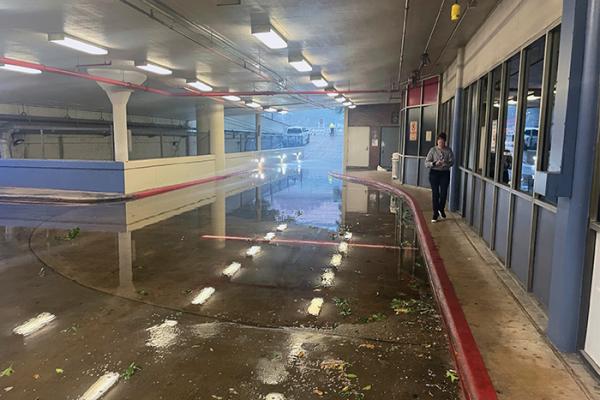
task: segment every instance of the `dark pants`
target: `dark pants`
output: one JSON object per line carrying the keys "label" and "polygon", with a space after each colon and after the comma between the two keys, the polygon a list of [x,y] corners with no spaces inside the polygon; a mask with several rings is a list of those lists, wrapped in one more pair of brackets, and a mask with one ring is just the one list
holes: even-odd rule
{"label": "dark pants", "polygon": [[450,171],[440,171],[431,169],[430,171],[429,178],[431,186],[432,192],[432,197],[433,215],[437,217],[439,211],[443,211],[445,207],[450,179]]}

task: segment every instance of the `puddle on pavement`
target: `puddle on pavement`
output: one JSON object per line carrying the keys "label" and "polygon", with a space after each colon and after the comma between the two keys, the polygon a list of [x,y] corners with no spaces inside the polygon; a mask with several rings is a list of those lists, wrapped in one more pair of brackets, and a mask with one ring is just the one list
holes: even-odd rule
{"label": "puddle on pavement", "polygon": [[[26,243],[50,269],[85,287],[138,302],[128,307],[158,306],[151,319],[129,327],[120,340],[138,352],[136,358],[143,366],[137,377],[118,389],[124,397],[149,390],[142,385],[156,381],[170,382],[168,388],[155,389],[166,398],[186,398],[259,399],[270,393],[282,393],[286,399],[338,398],[409,399],[457,399],[457,383],[452,383],[445,374],[452,366],[448,345],[429,285],[425,264],[420,255],[412,216],[401,200],[361,185],[343,183],[302,165],[289,165],[284,176],[281,170],[249,179],[232,179],[208,188],[195,188],[129,203],[80,207],[0,206],[15,219],[23,218],[21,227],[7,228],[2,246]],[[348,250],[337,267],[330,264],[346,232],[352,232]],[[191,304],[204,288],[215,288],[201,304]],[[113,335],[124,322],[119,319],[112,328],[100,327],[102,335]],[[315,316],[307,312],[314,298],[324,299]],[[222,273],[234,261],[242,265],[231,277]],[[260,246],[260,252],[250,258],[245,254],[251,246]],[[276,232],[272,242],[263,239],[268,232]],[[284,231],[275,230],[279,224],[288,224]],[[83,327],[76,334],[85,335]]]}

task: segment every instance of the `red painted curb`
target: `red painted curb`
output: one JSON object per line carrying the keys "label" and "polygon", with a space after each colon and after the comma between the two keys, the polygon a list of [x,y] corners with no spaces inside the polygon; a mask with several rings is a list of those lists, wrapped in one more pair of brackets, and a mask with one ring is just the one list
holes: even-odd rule
{"label": "red painted curb", "polygon": [[136,192],[126,197],[130,199],[136,200],[164,193],[189,187],[206,183],[218,181],[226,179],[231,177],[243,175],[252,172],[245,170],[241,171],[233,172],[228,174],[209,177],[172,185],[155,188],[142,191]]}
{"label": "red painted curb", "polygon": [[369,179],[365,179],[336,173],[329,173],[333,177],[370,186],[390,192],[403,198],[413,211],[419,237],[428,268],[430,281],[449,337],[453,355],[459,373],[462,390],[467,400],[497,400],[497,395],[492,383],[478,347],[473,336],[457,296],[447,273],[446,268],[428,228],[422,211],[414,198],[402,189],[394,186]]}

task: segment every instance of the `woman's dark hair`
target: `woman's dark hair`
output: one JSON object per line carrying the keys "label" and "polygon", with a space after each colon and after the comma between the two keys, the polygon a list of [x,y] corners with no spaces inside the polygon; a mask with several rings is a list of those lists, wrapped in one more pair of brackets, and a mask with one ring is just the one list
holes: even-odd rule
{"label": "woman's dark hair", "polygon": [[445,141],[447,141],[447,135],[443,132],[439,134],[438,133],[437,140],[442,139]]}

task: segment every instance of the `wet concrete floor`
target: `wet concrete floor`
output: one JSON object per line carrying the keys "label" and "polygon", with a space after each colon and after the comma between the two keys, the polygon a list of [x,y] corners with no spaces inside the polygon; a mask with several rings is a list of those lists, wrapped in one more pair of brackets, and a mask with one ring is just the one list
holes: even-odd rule
{"label": "wet concrete floor", "polygon": [[[367,188],[328,179],[324,169],[312,169],[309,160],[302,165],[289,164],[284,173],[279,166],[249,179],[228,180],[214,186],[193,188],[131,203],[88,206],[0,205],[0,336],[0,372],[0,399],[78,399],[104,372],[121,372],[121,379],[102,399],[263,399],[270,394],[286,399],[458,399],[458,384],[447,375],[453,367],[446,337],[428,283],[426,270],[418,251],[411,216],[397,199]],[[12,329],[44,311],[58,318],[27,338],[13,333]],[[352,232],[348,250],[338,266],[330,265],[346,232]],[[194,304],[203,288],[214,288],[214,293],[202,304]],[[241,267],[232,277],[223,276],[223,270],[236,261]],[[246,256],[249,247],[262,246],[255,257]],[[262,239],[269,231],[277,234],[270,244]],[[288,228],[278,233],[274,228],[285,223]],[[321,310],[316,299],[324,299]]]}

